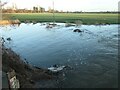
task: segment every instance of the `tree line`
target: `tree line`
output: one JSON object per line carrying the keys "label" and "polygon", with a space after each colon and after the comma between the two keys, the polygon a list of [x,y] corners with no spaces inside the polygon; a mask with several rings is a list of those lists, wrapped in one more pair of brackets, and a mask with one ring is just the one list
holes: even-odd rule
{"label": "tree line", "polygon": [[62,10],[60,11],[52,9],[51,10],[50,6],[46,12],[45,8],[41,7],[38,7],[34,6],[32,10],[24,9],[11,8],[7,9],[2,9],[2,12],[5,13],[46,13],[44,12],[50,13],[54,13],[52,12],[59,13],[120,13],[117,11],[105,11],[95,12],[91,12],[77,11],[64,11]]}

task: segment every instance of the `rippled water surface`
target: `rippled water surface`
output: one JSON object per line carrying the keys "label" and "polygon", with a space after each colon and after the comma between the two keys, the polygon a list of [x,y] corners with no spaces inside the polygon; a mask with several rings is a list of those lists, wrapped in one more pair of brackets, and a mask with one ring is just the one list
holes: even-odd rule
{"label": "rippled water surface", "polygon": [[10,42],[6,40],[6,46],[11,48],[22,57],[22,58],[27,60],[30,64],[38,66],[45,68],[47,68],[55,64],[64,65],[68,65],[72,67],[73,68],[69,70],[65,70],[63,74],[63,77],[60,78],[59,83],[59,87],[71,87],[69,88],[76,87],[82,88],[93,87],[103,88],[108,87],[117,87],[118,85],[117,80],[118,80],[117,76],[118,68],[118,25],[101,25],[103,26],[97,25],[99,26],[91,25],[83,25],[79,28],[84,32],[78,33],[72,31],[77,27],[64,27],[64,23],[58,23],[58,26],[55,27],[50,29],[44,28],[47,26],[40,23],[34,25],[32,24],[25,24],[23,23],[19,25],[21,26],[0,26],[0,33],[5,39],[9,37],[11,37],[12,41],[10,41]]}

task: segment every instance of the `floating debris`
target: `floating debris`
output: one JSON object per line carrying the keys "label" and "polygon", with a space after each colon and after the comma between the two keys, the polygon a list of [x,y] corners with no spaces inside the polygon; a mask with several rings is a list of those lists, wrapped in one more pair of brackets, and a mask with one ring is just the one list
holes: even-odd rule
{"label": "floating debris", "polygon": [[9,41],[13,40],[9,37],[9,38],[6,39]]}
{"label": "floating debris", "polygon": [[50,25],[55,26],[58,24],[52,23],[48,24]]}
{"label": "floating debris", "polygon": [[67,65],[66,66],[62,65],[61,66],[54,64],[56,65],[54,65],[51,67],[47,69],[53,72],[53,73],[57,73],[63,70],[69,70],[73,69],[71,66]]}
{"label": "floating debris", "polygon": [[47,25],[46,28],[53,28],[53,26],[51,25]]}
{"label": "floating debris", "polygon": [[46,27],[47,28],[52,28],[58,25],[54,23],[48,23]]}
{"label": "floating debris", "polygon": [[65,26],[66,27],[77,26],[74,24],[70,23],[66,23]]}
{"label": "floating debris", "polygon": [[53,72],[57,72],[62,71],[65,67],[66,66],[62,66],[54,65],[51,67],[47,69]]}

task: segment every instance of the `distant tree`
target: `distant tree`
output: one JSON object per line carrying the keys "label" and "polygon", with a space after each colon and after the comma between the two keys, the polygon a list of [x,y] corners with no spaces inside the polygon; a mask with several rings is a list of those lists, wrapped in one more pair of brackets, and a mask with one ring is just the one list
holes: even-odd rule
{"label": "distant tree", "polygon": [[38,12],[38,7],[33,6],[35,7],[33,7],[33,12]]}
{"label": "distant tree", "polygon": [[45,12],[45,8],[39,7],[39,12],[42,12],[40,13]]}
{"label": "distant tree", "polygon": [[2,7],[6,4],[8,3],[6,2],[2,3],[1,0],[0,1],[0,20],[2,20],[3,19],[2,14]]}
{"label": "distant tree", "polygon": [[33,7],[33,12],[35,12],[36,8],[37,7]]}
{"label": "distant tree", "polygon": [[45,12],[45,8],[37,6],[36,8],[34,5],[33,10],[33,12],[38,12],[36,13]]}

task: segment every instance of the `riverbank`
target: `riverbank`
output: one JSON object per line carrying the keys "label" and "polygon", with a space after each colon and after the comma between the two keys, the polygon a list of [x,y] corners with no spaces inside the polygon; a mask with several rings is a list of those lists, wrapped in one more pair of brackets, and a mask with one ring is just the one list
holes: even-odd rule
{"label": "riverbank", "polygon": [[20,21],[18,20],[0,20],[0,25],[4,25],[15,24],[20,24]]}
{"label": "riverbank", "polygon": [[53,14],[51,13],[5,13],[6,16],[9,16],[10,19],[17,19],[21,21],[22,22],[31,22],[29,23],[34,22],[34,23],[37,22],[35,23],[40,22],[51,22],[55,21],[56,22],[67,23],[65,22],[70,23],[74,23],[78,20],[79,20],[83,23],[81,24],[92,25],[94,24],[95,26],[97,23],[97,25],[101,24],[99,25],[103,24],[101,25],[106,24],[119,24],[118,19],[118,14],[116,13],[117,14],[109,13],[55,13],[55,20],[53,20]]}
{"label": "riverbank", "polygon": [[[19,81],[20,85],[20,88],[40,88],[47,87],[45,88],[50,87],[54,87],[53,82],[56,77],[56,76],[52,74],[49,70],[40,68],[38,67],[32,66],[26,63],[22,60],[21,60],[20,56],[15,53],[10,49],[6,48],[3,45],[2,52],[2,71],[7,73],[8,72],[12,69],[13,70],[16,72],[16,76]],[[41,85],[37,85],[38,83],[40,84],[39,82],[43,81],[45,82],[43,83],[47,85],[46,86],[42,86],[42,83],[41,84]],[[50,83],[49,85],[49,82],[52,82],[52,84]]]}

